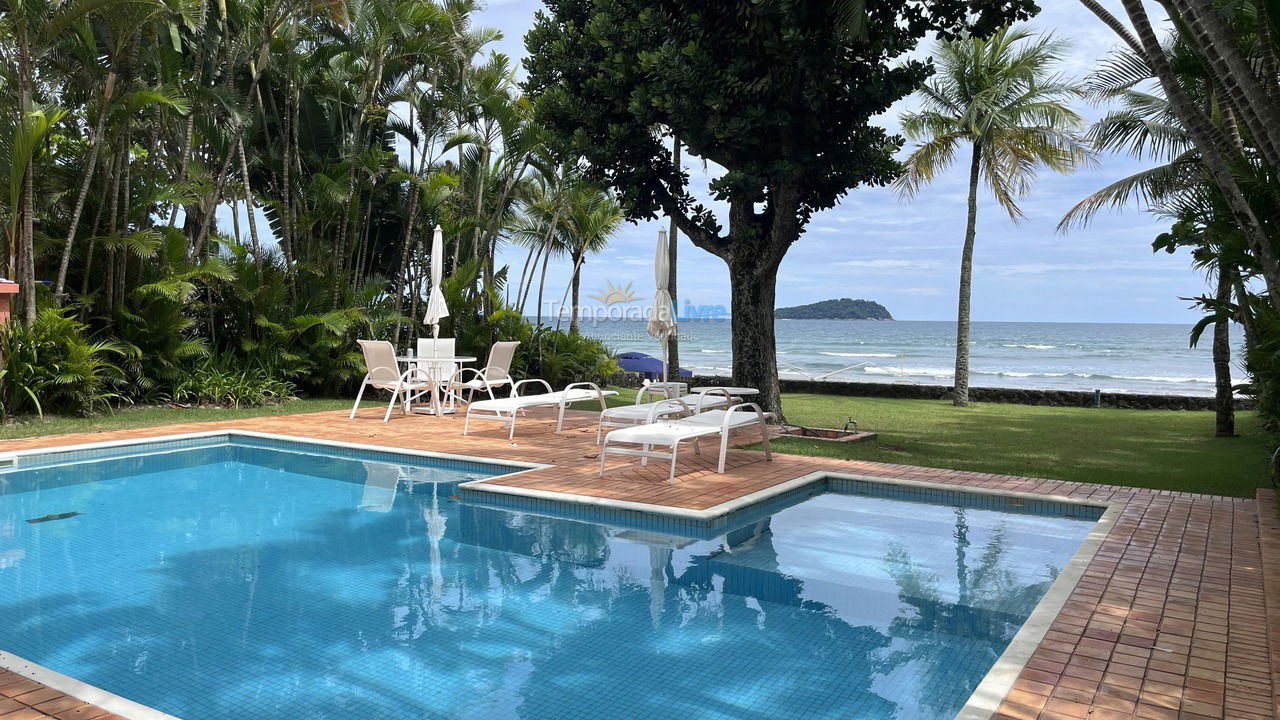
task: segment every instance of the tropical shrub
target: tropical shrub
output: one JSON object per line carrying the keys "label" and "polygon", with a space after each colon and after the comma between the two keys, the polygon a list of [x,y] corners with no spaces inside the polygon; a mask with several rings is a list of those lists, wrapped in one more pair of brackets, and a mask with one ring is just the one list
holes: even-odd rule
{"label": "tropical shrub", "polygon": [[220,361],[212,359],[188,369],[173,387],[172,400],[177,403],[197,405],[211,405],[235,407],[258,407],[294,399],[295,390],[292,383],[274,376],[264,368],[240,368],[234,366],[234,361]]}
{"label": "tropical shrub", "polygon": [[[474,356],[483,360],[493,342],[517,340],[521,343],[513,360],[512,375],[517,378],[542,378],[558,389],[571,382],[586,381],[601,383],[619,369],[609,348],[598,339],[546,327],[537,327],[515,310],[505,306],[499,294],[504,274],[499,272],[493,284],[486,286],[477,279],[482,265],[477,261],[461,264],[456,272],[442,283],[450,314],[442,323],[441,335],[456,337],[459,354]],[[484,313],[486,303],[491,310]]]}
{"label": "tropical shrub", "polygon": [[587,381],[602,384],[619,369],[613,356],[605,344],[598,339],[545,327],[535,328],[530,325],[529,337],[523,340],[516,357],[515,369],[517,377],[538,377],[546,380],[557,389],[571,382]]}
{"label": "tropical shrub", "polygon": [[259,267],[242,247],[228,242],[230,280],[210,287],[209,295],[215,327],[210,330],[216,350],[221,356],[242,358],[246,366],[260,368],[310,394],[341,395],[353,392],[365,369],[356,339],[389,337],[405,319],[396,313],[384,283],[371,279],[358,289],[342,285],[335,299],[325,302],[332,290],[331,281],[325,273],[298,272],[291,282],[277,257],[266,258]]}
{"label": "tropical shrub", "polygon": [[70,310],[47,308],[38,312],[32,323],[14,321],[0,328],[0,351],[3,355],[3,375],[0,379],[0,409],[6,417],[24,413],[58,413],[82,415],[109,408],[112,401],[122,399],[116,388],[125,381],[125,374],[117,364],[128,356],[126,349],[116,342],[90,339],[87,326],[72,316]]}

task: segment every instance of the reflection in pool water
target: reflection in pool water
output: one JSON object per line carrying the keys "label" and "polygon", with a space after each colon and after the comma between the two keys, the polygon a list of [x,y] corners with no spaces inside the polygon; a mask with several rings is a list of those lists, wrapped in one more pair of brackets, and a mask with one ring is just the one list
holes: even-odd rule
{"label": "reflection in pool water", "polygon": [[[456,484],[476,468],[398,466],[245,447],[223,446],[0,474],[0,648],[156,708],[187,718],[777,718],[781,717],[944,718],[960,708],[1092,526],[1094,521],[830,493],[802,499],[767,516],[748,517],[713,539],[685,537],[653,527],[625,527],[511,511],[457,499]],[[24,519],[71,511],[80,516],[36,525]]]}

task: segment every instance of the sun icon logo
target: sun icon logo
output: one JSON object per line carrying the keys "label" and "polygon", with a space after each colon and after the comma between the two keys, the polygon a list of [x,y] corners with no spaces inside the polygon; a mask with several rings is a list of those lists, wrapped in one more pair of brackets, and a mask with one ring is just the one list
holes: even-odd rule
{"label": "sun icon logo", "polygon": [[609,281],[606,288],[595,295],[589,296],[593,299],[598,300],[606,305],[632,302],[638,299],[636,295],[632,292],[632,283],[628,282],[624,287],[615,287],[611,281]]}

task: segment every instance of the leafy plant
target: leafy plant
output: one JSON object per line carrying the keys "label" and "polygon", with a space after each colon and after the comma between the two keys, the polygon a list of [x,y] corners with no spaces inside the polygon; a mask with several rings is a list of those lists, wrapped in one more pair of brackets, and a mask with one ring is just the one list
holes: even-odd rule
{"label": "leafy plant", "polygon": [[87,326],[70,316],[70,311],[48,308],[40,311],[31,323],[13,321],[0,328],[0,350],[4,357],[0,406],[6,418],[23,412],[84,414],[109,409],[112,401],[122,398],[116,389],[126,377],[115,361],[128,356],[126,349],[114,341],[93,341],[87,335]]}
{"label": "leafy plant", "polygon": [[274,376],[264,368],[235,368],[233,361],[212,359],[187,370],[174,386],[172,397],[174,402],[201,405],[229,406],[234,408],[262,406],[295,399],[295,389],[292,383]]}

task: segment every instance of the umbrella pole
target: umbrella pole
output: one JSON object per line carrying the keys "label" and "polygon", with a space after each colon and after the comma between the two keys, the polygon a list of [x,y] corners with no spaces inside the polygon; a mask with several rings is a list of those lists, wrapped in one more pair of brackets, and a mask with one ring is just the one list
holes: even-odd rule
{"label": "umbrella pole", "polygon": [[664,385],[668,380],[668,361],[669,357],[667,352],[669,340],[669,336],[664,335],[662,339],[663,365],[663,379]]}

